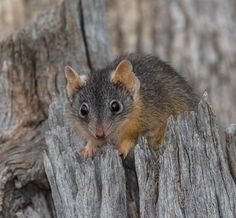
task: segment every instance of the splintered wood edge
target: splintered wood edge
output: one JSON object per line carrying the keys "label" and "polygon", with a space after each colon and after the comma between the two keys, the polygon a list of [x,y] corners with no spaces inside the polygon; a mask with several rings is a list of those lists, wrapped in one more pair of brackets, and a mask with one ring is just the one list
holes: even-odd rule
{"label": "splintered wood edge", "polygon": [[225,133],[226,143],[226,150],[227,158],[232,176],[233,177],[235,182],[236,182],[236,124],[232,124],[226,129]]}
{"label": "splintered wood edge", "polygon": [[[159,155],[155,155],[148,145],[146,137],[139,137],[139,143],[134,150],[135,165],[139,188],[140,216],[149,216],[172,217],[168,214],[177,214],[182,217],[186,214],[190,214],[191,209],[197,210],[202,214],[208,215],[203,206],[198,205],[207,204],[216,200],[213,196],[212,200],[204,190],[213,191],[209,182],[213,179],[216,181],[214,189],[221,192],[222,199],[220,199],[221,205],[214,204],[215,215],[219,214],[219,210],[227,211],[228,217],[233,217],[232,208],[235,203],[233,199],[236,193],[233,181],[227,165],[224,161],[222,147],[219,141],[217,126],[215,124],[215,116],[206,100],[200,102],[197,113],[192,112],[181,114],[176,120],[172,117],[168,118],[168,123],[165,135],[165,141],[160,150]],[[82,203],[88,206],[86,202],[93,201],[87,193],[90,187],[98,193],[96,200],[101,201],[100,196],[106,196],[102,201],[102,207],[99,213],[96,204],[90,205],[91,214],[100,214],[112,216],[117,213],[114,211],[109,211],[105,208],[111,207],[119,209],[123,215],[127,214],[125,197],[126,189],[121,187],[125,184],[125,176],[120,170],[124,170],[117,153],[110,147],[108,146],[103,149],[104,153],[87,162],[81,161],[75,155],[75,163],[69,163],[71,166],[76,165],[76,184],[72,183],[78,188],[79,187],[76,200],[78,209],[77,213],[86,213],[87,209],[82,206]],[[198,167],[202,168],[207,173],[212,172],[217,177],[213,178],[209,173],[209,180],[194,184],[193,177]],[[100,183],[93,183],[92,188],[88,178],[81,175],[87,172],[85,175],[95,175],[92,171],[96,172],[97,178],[101,178]],[[57,110],[58,104],[54,104],[48,116],[55,116],[54,114]],[[118,197],[120,199],[118,192],[121,193],[123,204],[117,204],[117,201],[111,201]],[[202,194],[202,198],[196,193],[197,189],[192,189],[197,185]],[[50,128],[54,128],[57,124],[57,119],[56,118]],[[75,143],[74,136],[69,136],[73,139],[68,139],[72,144]],[[227,181],[227,186],[222,190],[223,181]],[[116,190],[112,196],[106,195],[114,189]],[[53,131],[55,129],[51,129],[50,137],[55,137]],[[120,181],[116,174],[122,175]],[[226,192],[230,192],[228,198],[226,198]],[[117,188],[112,186],[119,183]],[[201,182],[202,177],[197,177]],[[60,103],[65,104],[64,99]],[[69,146],[65,144],[65,150]],[[198,162],[200,158],[203,162]],[[215,167],[210,167],[212,163]],[[92,182],[92,177],[88,176]],[[64,159],[65,164],[68,160]],[[224,167],[220,168],[219,164]],[[193,199],[190,197],[197,196]],[[73,150],[74,147],[68,150]],[[97,170],[102,168],[102,171]],[[61,182],[64,179],[60,178]]]}

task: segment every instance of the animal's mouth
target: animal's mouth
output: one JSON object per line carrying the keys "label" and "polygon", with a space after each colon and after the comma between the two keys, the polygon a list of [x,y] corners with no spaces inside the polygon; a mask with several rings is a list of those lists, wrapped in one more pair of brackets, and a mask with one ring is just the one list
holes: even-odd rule
{"label": "animal's mouth", "polygon": [[102,124],[88,125],[88,129],[92,136],[96,138],[98,140],[104,141],[111,133],[112,125],[112,123],[108,123],[110,124]]}

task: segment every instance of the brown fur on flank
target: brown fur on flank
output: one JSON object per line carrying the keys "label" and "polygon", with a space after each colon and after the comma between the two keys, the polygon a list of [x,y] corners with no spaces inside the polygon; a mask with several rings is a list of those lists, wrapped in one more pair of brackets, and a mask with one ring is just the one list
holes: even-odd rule
{"label": "brown fur on flank", "polygon": [[[192,89],[184,79],[172,68],[167,64],[154,56],[141,56],[132,54],[119,57],[102,69],[93,72],[87,77],[81,75],[77,73],[71,68],[67,68],[70,72],[66,74],[68,84],[67,91],[71,102],[72,110],[77,129],[80,135],[87,141],[87,145],[80,150],[86,155],[90,157],[95,154],[97,147],[108,141],[112,141],[120,153],[125,157],[129,151],[135,144],[137,139],[140,134],[147,134],[150,143],[154,148],[158,149],[159,144],[163,142],[163,138],[167,120],[170,115],[176,116],[180,113],[195,109],[198,102],[198,98]],[[80,113],[85,109],[89,113],[84,116]],[[117,109],[117,104],[119,111],[112,111]]]}

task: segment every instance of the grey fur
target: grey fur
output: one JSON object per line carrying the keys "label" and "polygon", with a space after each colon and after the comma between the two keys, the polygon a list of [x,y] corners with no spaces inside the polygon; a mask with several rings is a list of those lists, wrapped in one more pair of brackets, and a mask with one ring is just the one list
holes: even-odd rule
{"label": "grey fur", "polygon": [[[198,102],[198,97],[182,76],[181,76],[171,67],[166,63],[151,55],[143,56],[132,54],[118,57],[104,68],[91,73],[85,86],[74,95],[73,103],[74,113],[85,127],[92,120],[97,120],[98,122],[111,122],[115,126],[127,116],[132,110],[133,104],[133,100],[123,88],[117,86],[110,82],[110,74],[122,60],[127,59],[132,63],[134,72],[140,81],[141,85],[140,90],[140,96],[142,104],[142,121],[145,126],[149,126],[150,129],[155,128],[155,122],[164,122],[161,118],[164,112],[165,113],[177,115],[177,111],[181,111],[194,110]],[[121,101],[124,106],[124,109],[122,113],[118,115],[112,115],[109,108],[109,102],[114,99]],[[90,108],[90,113],[86,119],[82,119],[78,117],[78,113],[76,113],[79,109],[82,102],[87,102]],[[157,120],[152,124],[149,120]]]}

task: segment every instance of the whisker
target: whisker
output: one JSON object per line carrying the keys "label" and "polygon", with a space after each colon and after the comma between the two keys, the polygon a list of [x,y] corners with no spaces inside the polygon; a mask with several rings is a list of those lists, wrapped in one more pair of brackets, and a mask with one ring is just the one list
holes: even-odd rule
{"label": "whisker", "polygon": [[91,134],[95,137],[96,137],[96,135],[91,127],[88,125],[88,129]]}

